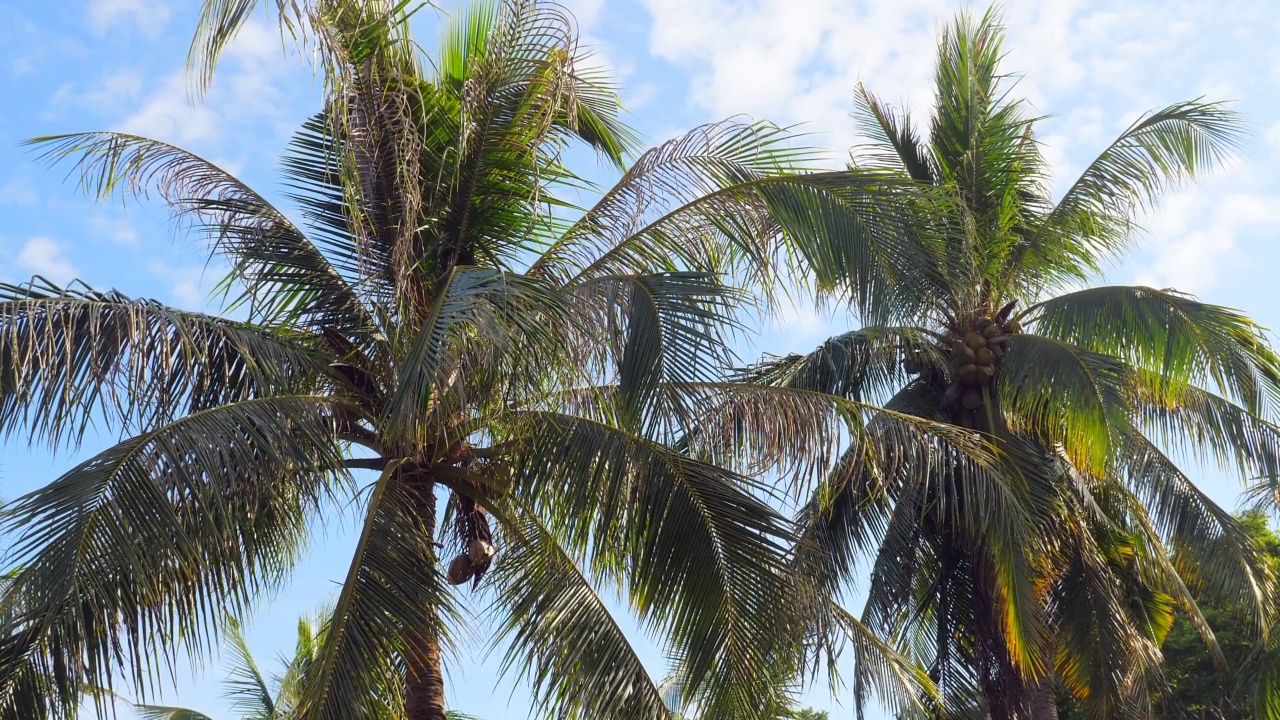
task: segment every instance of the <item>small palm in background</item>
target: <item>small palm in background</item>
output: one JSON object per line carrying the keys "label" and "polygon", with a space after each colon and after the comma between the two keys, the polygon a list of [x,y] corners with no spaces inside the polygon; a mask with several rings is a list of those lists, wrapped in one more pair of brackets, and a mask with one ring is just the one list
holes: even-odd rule
{"label": "small palm in background", "polygon": [[[269,677],[264,675],[259,664],[250,651],[240,624],[233,620],[227,622],[222,649],[229,655],[230,670],[224,684],[224,693],[235,714],[234,720],[292,720],[295,716],[294,710],[302,703],[305,684],[305,675],[319,658],[326,612],[317,618],[300,618],[298,625],[298,638],[292,657],[281,657],[279,671]],[[132,704],[133,709],[141,720],[222,720],[195,710],[181,707],[140,704]],[[384,711],[373,720],[399,720],[401,715],[393,711],[390,703],[385,700]],[[447,716],[451,720],[477,720],[471,716],[450,711]]]}

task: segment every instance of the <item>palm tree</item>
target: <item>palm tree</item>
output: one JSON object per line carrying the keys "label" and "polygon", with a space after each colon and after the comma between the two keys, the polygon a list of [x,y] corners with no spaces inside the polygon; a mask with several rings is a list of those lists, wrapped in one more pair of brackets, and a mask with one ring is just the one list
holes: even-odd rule
{"label": "palm tree", "polygon": [[[866,327],[830,338],[813,352],[765,359],[744,374],[757,384],[880,406],[863,416],[867,433],[773,444],[741,434],[737,460],[816,481],[797,518],[801,528],[793,563],[833,598],[851,587],[860,559],[872,563],[863,621],[927,666],[944,700],[935,713],[976,711],[996,719],[1053,716],[1053,687],[1063,685],[1097,718],[1144,712],[1145,685],[1159,679],[1159,644],[1177,609],[1190,615],[1212,653],[1217,649],[1188,588],[1249,603],[1264,634],[1271,619],[1270,575],[1238,522],[1199,490],[1175,457],[1214,461],[1272,486],[1280,470],[1280,364],[1259,327],[1242,314],[1169,289],[1086,286],[1105,264],[1132,246],[1138,211],[1153,207],[1161,192],[1214,166],[1238,139],[1238,117],[1218,103],[1183,102],[1149,113],[1127,128],[1054,202],[1029,109],[1011,95],[1013,83],[1001,70],[1003,31],[994,9],[978,19],[962,14],[939,43],[934,111],[922,137],[906,112],[887,107],[862,86],[856,92],[861,129],[869,141],[853,151],[853,169],[889,173],[912,186],[886,188],[883,205],[913,210],[887,214],[855,242],[832,236],[827,255],[845,257],[842,278],[819,278],[821,287],[845,301]],[[982,453],[894,431],[904,415],[963,429],[986,446]],[[726,405],[720,414],[735,420],[740,410]]]}
{"label": "palm tree", "polygon": [[[280,657],[282,668],[270,677],[264,675],[250,649],[239,622],[228,618],[222,645],[230,656],[228,675],[224,682],[225,695],[241,720],[291,720],[305,699],[305,678],[318,659],[324,626],[322,620],[303,617],[298,621],[297,638],[292,658]],[[210,716],[195,710],[181,707],[140,704],[132,704],[133,709],[142,720],[211,720]],[[382,688],[379,697],[385,703],[376,720],[397,720],[402,716],[389,700],[386,688]],[[449,711],[448,720],[478,720],[470,716]],[[321,617],[327,617],[330,611],[326,610]]]}
{"label": "palm tree", "polygon": [[[42,281],[0,287],[0,430],[55,448],[79,445],[90,425],[123,435],[118,443],[2,509],[0,531],[15,539],[7,561],[21,568],[0,600],[0,719],[71,716],[80,688],[126,684],[144,699],[183,653],[202,654],[225,622],[283,583],[317,521],[351,502],[356,469],[377,473],[354,497],[362,522],[357,545],[295,714],[302,719],[377,718],[379,688],[390,688],[408,720],[444,719],[444,660],[470,607],[487,602],[511,668],[533,685],[541,709],[588,718],[666,718],[662,698],[596,588],[615,590],[687,673],[687,693],[728,716],[754,718],[777,706],[772,663],[786,637],[788,521],[766,503],[756,482],[684,453],[668,441],[685,434],[699,400],[731,360],[724,338],[744,298],[728,281],[768,286],[780,241],[818,234],[813,218],[847,223],[859,199],[878,194],[879,182],[849,174],[793,175],[806,156],[783,131],[760,123],[705,126],[640,155],[592,207],[580,211],[569,201],[587,185],[560,161],[565,147],[582,142],[621,169],[634,144],[606,77],[582,68],[571,22],[559,8],[530,1],[472,5],[453,23],[428,71],[407,31],[408,3],[376,0],[280,4],[319,56],[326,80],[326,107],[298,132],[282,165],[301,223],[212,162],[161,141],[110,131],[38,139],[47,159],[73,161],[91,197],[158,195],[232,267],[223,295],[230,317],[187,311],[117,292]],[[204,18],[212,57],[256,3],[209,0]]]}

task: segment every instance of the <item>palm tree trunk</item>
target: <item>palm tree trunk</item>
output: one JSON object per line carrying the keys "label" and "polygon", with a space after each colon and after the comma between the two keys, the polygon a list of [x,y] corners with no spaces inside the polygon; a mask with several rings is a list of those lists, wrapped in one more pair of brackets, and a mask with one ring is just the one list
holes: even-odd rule
{"label": "palm tree trunk", "polygon": [[[438,610],[431,608],[437,619],[432,628],[405,628],[406,662],[405,720],[446,720],[446,707],[441,649],[436,629],[438,625]],[[436,519],[435,484],[429,477],[411,476],[405,478],[407,486],[414,496],[414,504],[422,524],[422,530],[428,541],[434,539]],[[428,542],[429,560],[434,567],[436,559],[433,547]]]}
{"label": "palm tree trunk", "polygon": [[446,714],[440,644],[435,637],[421,638],[416,652],[412,654],[408,663],[408,672],[406,694],[406,720],[445,720]]}
{"label": "palm tree trunk", "polygon": [[1058,711],[1052,677],[1047,674],[1044,678],[1040,679],[1036,685],[1031,688],[1030,707],[1030,720],[1058,720]]}

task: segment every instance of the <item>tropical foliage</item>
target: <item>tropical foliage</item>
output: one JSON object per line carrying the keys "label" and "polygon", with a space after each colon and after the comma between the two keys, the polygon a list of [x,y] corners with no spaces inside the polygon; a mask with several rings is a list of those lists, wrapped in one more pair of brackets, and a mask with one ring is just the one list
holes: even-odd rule
{"label": "tropical foliage", "polygon": [[[377,718],[387,705],[408,720],[444,718],[444,663],[468,617],[486,607],[509,668],[533,686],[540,711],[584,718],[666,718],[663,699],[599,594],[618,594],[686,675],[686,693],[718,716],[761,718],[780,706],[777,673],[787,656],[792,586],[782,552],[792,539],[788,521],[766,503],[759,483],[678,449],[708,402],[738,392],[719,380],[732,360],[724,340],[745,297],[729,280],[768,290],[781,245],[851,225],[881,191],[882,180],[849,172],[795,175],[805,158],[785,132],[767,125],[730,122],[702,127],[629,160],[636,140],[621,122],[609,78],[583,65],[570,20],[558,7],[528,1],[472,4],[453,22],[435,56],[423,58],[408,32],[409,3],[323,0],[280,4],[283,22],[319,57],[326,84],[326,107],[297,132],[282,168],[301,223],[224,169],[163,141],[109,131],[37,139],[46,160],[73,162],[90,197],[160,195],[183,226],[230,266],[223,316],[181,310],[119,292],[35,281],[0,287],[0,432],[54,448],[77,447],[90,427],[122,435],[118,443],[2,509],[0,530],[15,539],[9,561],[21,567],[0,600],[7,616],[0,635],[0,718],[70,716],[84,686],[153,691],[182,653],[205,653],[226,623],[284,582],[318,520],[355,502],[362,520],[358,543],[293,715],[302,719]],[[194,54],[207,70],[257,3],[207,0]],[[594,189],[561,162],[575,143],[625,171],[613,187]],[[849,626],[860,646],[884,649],[856,625]],[[580,210],[573,198],[599,190],[599,202]],[[888,683],[903,661],[887,652]]]}
{"label": "tropical foliage", "polygon": [[[239,720],[290,720],[303,703],[306,676],[316,664],[319,649],[323,644],[323,620],[304,617],[298,621],[297,639],[292,657],[281,659],[281,670],[270,676],[264,675],[260,665],[251,652],[239,622],[232,620],[227,621],[222,647],[227,655],[228,674],[224,682],[224,695]],[[210,716],[187,707],[133,704],[132,709],[141,720],[213,720]],[[398,720],[388,702],[376,720]],[[448,720],[478,720],[462,713],[448,712]]]}
{"label": "tropical foliage", "polygon": [[[963,16],[942,36],[928,130],[859,87],[862,144],[845,172],[813,172],[789,133],[767,124],[715,123],[640,154],[607,77],[586,64],[565,11],[533,0],[470,4],[450,26],[437,53],[424,57],[408,31],[412,2],[206,0],[190,60],[198,90],[212,81],[218,56],[260,3],[278,9],[282,29],[314,52],[325,83],[325,106],[298,131],[281,165],[301,222],[220,167],[163,141],[106,131],[37,139],[47,161],[73,163],[90,197],[161,196],[180,225],[231,267],[218,316],[44,278],[0,287],[0,434],[57,448],[78,447],[91,427],[121,436],[118,443],[0,510],[0,531],[15,539],[0,596],[0,720],[71,717],[86,686],[104,707],[115,685],[152,693],[182,653],[205,654],[222,632],[236,649],[235,690],[250,718],[442,720],[446,662],[479,610],[547,716],[604,719],[821,717],[791,708],[791,690],[852,649],[856,701],[876,690],[895,713],[1016,718],[1054,714],[1057,687],[1091,718],[1150,715],[1163,678],[1161,649],[1180,615],[1217,658],[1210,601],[1248,615],[1250,637],[1274,649],[1274,571],[1247,525],[1213,503],[1178,465],[1184,459],[1219,462],[1273,496],[1280,485],[1280,360],[1248,317],[1171,290],[1086,285],[1137,236],[1137,218],[1166,190],[1215,166],[1238,140],[1238,118],[1218,103],[1182,102],[1141,117],[1054,199],[1032,116],[1000,68],[1002,32],[997,15]],[[318,521],[351,506],[359,512],[360,536],[331,616],[302,633],[298,654],[277,684],[262,679],[232,621],[286,581]],[[812,353],[768,358],[732,377],[729,339],[787,277],[804,277],[824,299],[845,303],[865,326],[830,339]],[[665,645],[677,683],[655,683],[611,613],[613,594]],[[598,189],[564,163],[571,147],[592,148],[622,179]],[[1262,672],[1254,710],[1279,718],[1280,680]],[[872,572],[861,620],[842,606],[863,561]]]}
{"label": "tropical foliage", "polygon": [[[861,86],[856,93],[859,127],[867,139],[851,155],[854,171],[888,173],[906,185],[886,186],[880,202],[893,210],[871,218],[856,255],[836,239],[815,266],[843,253],[843,276],[819,279],[821,289],[845,302],[866,327],[835,336],[810,353],[767,358],[742,374],[753,384],[877,406],[859,411],[866,432],[839,439],[798,431],[788,444],[741,432],[737,462],[791,476],[804,501],[793,563],[834,599],[852,588],[861,560],[871,568],[862,620],[925,667],[941,693],[936,713],[965,715],[975,712],[1000,720],[1053,713],[1053,686],[1062,684],[1092,718],[1147,715],[1161,676],[1161,644],[1180,611],[1215,656],[1221,651],[1195,598],[1211,596],[1249,610],[1255,639],[1268,633],[1274,616],[1273,574],[1245,526],[1209,499],[1178,464],[1182,458],[1217,463],[1270,492],[1280,471],[1280,363],[1259,327],[1242,314],[1168,289],[1086,285],[1135,241],[1139,213],[1154,206],[1161,193],[1214,167],[1239,139],[1239,118],[1219,103],[1181,102],[1141,116],[1054,199],[1030,108],[1012,94],[1015,81],[1001,68],[1003,32],[995,11],[980,17],[962,16],[944,32],[938,48],[934,110],[924,129]],[[981,447],[901,432],[903,417],[955,427]],[[738,428],[744,408],[725,403],[714,428]]]}

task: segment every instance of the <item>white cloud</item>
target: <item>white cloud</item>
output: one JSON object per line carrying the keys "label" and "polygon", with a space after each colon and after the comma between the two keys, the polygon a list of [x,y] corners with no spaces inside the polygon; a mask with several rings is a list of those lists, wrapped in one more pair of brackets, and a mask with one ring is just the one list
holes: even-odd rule
{"label": "white cloud", "polygon": [[148,37],[156,37],[162,32],[170,16],[169,8],[164,4],[155,0],[90,0],[88,11],[88,19],[95,33],[100,35],[117,25],[130,22]]}
{"label": "white cloud", "polygon": [[287,110],[278,82],[289,70],[302,70],[300,60],[284,57],[279,35],[260,22],[252,21],[245,24],[234,42],[228,46],[207,95],[197,102],[189,94],[188,77],[178,71],[153,84],[158,88],[141,99],[140,104],[118,125],[120,129],[184,145],[220,140],[233,128],[246,122],[253,122],[257,132]]}
{"label": "white cloud", "polygon": [[36,203],[39,198],[33,187],[33,183],[28,180],[20,178],[15,178],[0,186],[0,204],[23,205],[30,205]]}
{"label": "white cloud", "polygon": [[163,81],[158,89],[144,100],[141,107],[119,124],[121,130],[180,144],[217,137],[220,123],[217,113],[206,104],[195,104],[188,99],[183,73],[176,73]]}
{"label": "white cloud", "polygon": [[78,271],[67,258],[58,242],[48,237],[35,237],[27,241],[19,251],[17,258],[18,267],[33,274],[41,275],[57,283],[65,283],[77,277]]}
{"label": "white cloud", "polygon": [[1280,219],[1275,213],[1276,199],[1255,193],[1228,193],[1220,195],[1193,189],[1170,196],[1161,204],[1160,211],[1149,221],[1150,239],[1147,244],[1155,258],[1137,273],[1136,283],[1161,287],[1171,287],[1201,295],[1216,286],[1226,266],[1240,259],[1236,244],[1240,236],[1266,226],[1280,230]]}
{"label": "white cloud", "polygon": [[104,215],[94,215],[89,220],[89,228],[94,235],[108,239],[116,244],[128,247],[137,247],[139,240],[139,235],[132,225],[125,220]]}
{"label": "white cloud", "polygon": [[157,261],[149,264],[148,269],[159,278],[168,283],[170,295],[178,304],[190,309],[202,310],[207,308],[209,295],[215,283],[204,266],[172,266],[162,261]]}
{"label": "white cloud", "polygon": [[113,73],[93,83],[91,87],[82,90],[74,83],[63,84],[53,94],[50,105],[54,112],[70,110],[85,111],[101,115],[107,115],[119,112],[135,104],[142,94],[144,87],[144,78],[136,71],[122,71]]}

